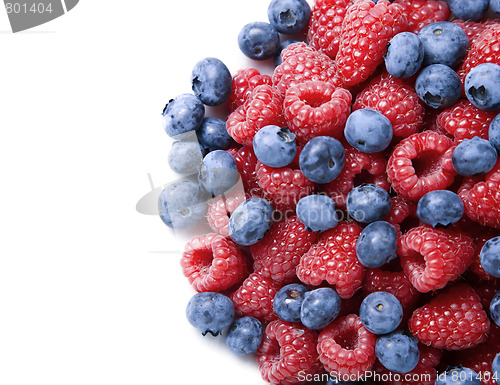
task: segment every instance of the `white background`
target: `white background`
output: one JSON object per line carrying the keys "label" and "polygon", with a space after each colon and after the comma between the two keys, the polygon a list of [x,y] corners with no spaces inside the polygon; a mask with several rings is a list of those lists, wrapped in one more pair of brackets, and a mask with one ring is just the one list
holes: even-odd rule
{"label": "white background", "polygon": [[244,58],[237,47],[237,33],[246,22],[267,19],[268,0],[196,0],[184,1],[162,0],[81,0],[77,7],[61,18],[23,33],[11,34],[6,13],[0,11],[0,165],[1,173],[0,206],[0,384],[71,384],[187,384],[261,384],[262,380],[254,361],[233,356],[223,345],[223,341],[201,336],[187,323],[184,313],[185,305],[194,292],[181,273],[178,256],[185,236],[173,235],[156,216],[142,215],[135,211],[136,202],[150,190],[148,172],[157,186],[172,179],[166,160],[170,142],[160,126],[160,114],[166,101],[181,93],[190,92],[189,75],[194,64],[203,57],[214,56],[224,61],[232,72],[256,64]]}

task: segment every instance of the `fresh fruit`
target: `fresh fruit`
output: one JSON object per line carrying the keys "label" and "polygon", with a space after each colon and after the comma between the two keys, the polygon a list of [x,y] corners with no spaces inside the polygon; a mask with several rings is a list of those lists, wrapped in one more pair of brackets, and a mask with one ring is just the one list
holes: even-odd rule
{"label": "fresh fruit", "polygon": [[250,198],[239,205],[230,217],[228,227],[229,231],[229,235],[233,241],[240,245],[247,246],[254,244],[264,237],[265,233],[269,230],[273,212],[273,208],[266,199],[259,198]]}
{"label": "fresh fruit", "polygon": [[455,170],[459,175],[470,177],[486,174],[488,172],[495,166],[497,159],[497,152],[494,146],[487,140],[477,137],[470,139],[465,139],[454,149],[452,157],[452,163]]}
{"label": "fresh fruit", "polygon": [[211,57],[200,60],[194,67],[192,71],[191,78],[192,89],[194,93],[205,105],[212,106],[220,105],[227,101],[231,93],[232,85],[232,78],[228,68],[222,61],[216,58]]}
{"label": "fresh fruit", "polygon": [[403,316],[403,309],[397,298],[392,294],[385,292],[375,292],[366,296],[361,305],[359,312],[360,319],[366,329],[375,334],[387,334],[393,332],[398,327],[402,320]]}
{"label": "fresh fruit", "polygon": [[271,24],[263,22],[253,22],[245,25],[240,32],[238,36],[238,45],[243,54],[252,59],[259,60],[263,60],[271,58],[275,56],[279,49],[280,40],[278,32]]}
{"label": "fresh fruit", "polygon": [[299,219],[306,227],[310,231],[325,231],[335,227],[338,222],[338,217],[335,208],[334,200],[329,197],[324,195],[308,195],[308,196],[301,198],[298,203],[296,208],[296,212]]}
{"label": "fresh fruit", "polygon": [[186,308],[186,316],[189,322],[195,327],[201,331],[203,335],[209,333],[215,336],[219,335],[221,331],[230,325],[234,317],[234,306],[229,298],[219,293],[206,292],[195,294],[190,300]]}
{"label": "fresh fruit", "polygon": [[464,20],[474,20],[476,21],[482,18],[485,14],[488,8],[489,0],[448,0],[448,4],[452,13],[458,18]]}
{"label": "fresh fruit", "polygon": [[169,165],[172,170],[180,174],[194,174],[198,171],[203,159],[204,152],[199,143],[192,141],[175,141],[172,145],[169,153],[168,160]]}
{"label": "fresh fruit", "polygon": [[419,359],[418,340],[410,334],[402,331],[396,331],[389,334],[378,337],[375,347],[375,350],[377,358],[384,367],[394,372],[401,373],[406,373],[414,369],[418,363]]}
{"label": "fresh fruit", "polygon": [[493,298],[490,304],[489,311],[490,309],[490,315],[493,321],[499,326],[500,326],[500,291],[498,291]]}
{"label": "fresh fruit", "polygon": [[416,34],[409,32],[401,32],[393,37],[388,43],[387,50],[384,56],[385,66],[388,73],[396,78],[403,79],[409,78],[417,73],[421,66],[424,58],[424,48],[422,44],[422,40]]}
{"label": "fresh fruit", "polygon": [[464,87],[466,96],[470,102],[480,109],[488,111],[496,110],[500,108],[500,92],[497,88],[497,85],[500,80],[500,65],[492,63],[484,63],[472,68],[465,78]]}
{"label": "fresh fruit", "polygon": [[376,221],[371,223],[366,227],[364,228],[357,241],[356,246],[356,254],[360,263],[367,268],[373,268],[380,267],[396,257],[397,241],[398,236],[394,226],[384,221]]}
{"label": "fresh fruit", "polygon": [[391,200],[387,191],[374,184],[369,184],[365,183],[354,188],[348,193],[346,205],[349,215],[358,222],[369,223],[381,220],[389,214],[391,207]]}
{"label": "fresh fruit", "polygon": [[297,151],[297,147],[295,141],[295,135],[289,131],[289,129],[285,127],[281,128],[277,126],[272,125],[268,126],[265,126],[256,133],[253,140],[253,146],[254,152],[258,160],[267,166],[278,168],[288,166],[294,159]]}
{"label": "fresh fruit", "polygon": [[274,299],[273,304],[274,310],[278,317],[283,320],[289,322],[296,322],[300,321],[301,307],[305,297],[305,294],[309,289],[303,285],[299,284],[290,284],[285,286],[284,286],[279,290]]}
{"label": "fresh fruit", "polygon": [[416,214],[421,221],[434,227],[447,227],[457,222],[462,218],[464,211],[464,204],[458,195],[448,190],[434,190],[425,194],[418,202]]}
{"label": "fresh fruit", "polygon": [[171,137],[178,140],[184,139],[193,134],[195,130],[199,128],[203,122],[205,111],[205,107],[201,101],[195,95],[189,94],[182,94],[169,101],[162,112],[162,122],[165,132]]}
{"label": "fresh fruit", "polygon": [[366,108],[353,111],[346,121],[344,132],[345,137],[349,144],[360,151],[366,153],[373,153],[385,150],[391,142],[393,134],[393,129],[390,120],[378,111],[373,110]]}
{"label": "fresh fruit", "polygon": [[341,301],[340,296],[333,289],[326,287],[305,292],[300,311],[300,320],[303,325],[311,329],[319,330],[322,329],[332,322],[338,315],[340,311]]}
{"label": "fresh fruit", "polygon": [[308,25],[311,13],[310,7],[306,0],[272,0],[269,5],[267,12],[269,21],[274,28],[279,32],[285,34],[296,34],[302,32]]}
{"label": "fresh fruit", "polygon": [[231,324],[228,329],[225,340],[226,344],[232,352],[238,355],[242,355],[256,353],[257,350],[261,342],[263,334],[263,327],[261,322],[255,318],[246,316],[238,319]]}
{"label": "fresh fruit", "polygon": [[449,67],[443,64],[431,64],[423,69],[418,75],[415,84],[415,89],[421,100],[429,106],[436,109],[441,108],[448,108],[455,104],[460,98],[462,90],[460,79],[455,71]]}
{"label": "fresh fruit", "polygon": [[447,369],[444,373],[439,374],[435,384],[438,385],[481,385],[482,383],[479,376],[476,372],[471,369],[464,367],[455,367]]}
{"label": "fresh fruit", "polygon": [[492,145],[494,146],[497,151],[497,153],[500,153],[500,114],[499,114],[492,120],[489,126],[488,133],[489,140]]}
{"label": "fresh fruit", "polygon": [[496,237],[488,240],[483,246],[480,253],[480,258],[481,264],[485,272],[495,277],[500,278],[500,237]]}
{"label": "fresh fruit", "polygon": [[239,179],[239,176],[235,159],[227,152],[223,150],[216,150],[207,154],[203,159],[199,174],[198,175],[198,180],[201,186],[214,197],[224,193],[236,184]]}
{"label": "fresh fruit", "polygon": [[231,147],[234,143],[233,139],[229,135],[226,129],[226,124],[224,120],[210,117],[205,117],[201,126],[196,131],[196,135],[200,145],[208,151],[221,150],[226,150]]}
{"label": "fresh fruit", "polygon": [[300,153],[299,162],[300,169],[306,178],[315,183],[327,183],[332,181],[341,173],[345,160],[345,153],[341,142],[333,138],[325,136],[319,136],[309,140]]}

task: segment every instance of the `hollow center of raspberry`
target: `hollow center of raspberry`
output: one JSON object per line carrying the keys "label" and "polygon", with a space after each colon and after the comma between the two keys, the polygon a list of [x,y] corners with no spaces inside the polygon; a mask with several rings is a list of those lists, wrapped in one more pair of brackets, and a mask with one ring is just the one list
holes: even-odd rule
{"label": "hollow center of raspberry", "polygon": [[354,187],[358,186],[362,184],[368,183],[372,183],[373,179],[373,176],[365,169],[364,169],[358,174],[354,176],[353,183]]}
{"label": "hollow center of raspberry", "polygon": [[399,225],[400,225],[400,229],[402,233],[404,233],[408,231],[414,227],[417,227],[419,224],[420,223],[418,217],[411,216],[407,216]]}
{"label": "hollow center of raspberry", "polygon": [[402,270],[401,264],[399,258],[396,258],[385,264],[381,267],[381,270],[385,272],[391,272],[395,273],[397,272],[401,272]]}
{"label": "hollow center of raspberry", "polygon": [[327,96],[320,94],[311,94],[313,93],[306,95],[302,98],[302,101],[313,108],[317,108],[324,104],[325,103],[331,99],[327,98],[325,97]]}
{"label": "hollow center of raspberry", "polygon": [[336,340],[336,341],[343,349],[350,350],[354,350],[357,345],[357,334],[354,330],[350,330],[340,335]]}
{"label": "hollow center of raspberry", "polygon": [[280,16],[280,22],[284,25],[290,27],[295,25],[297,20],[297,16],[295,14],[292,9],[288,9],[285,11],[280,13],[279,18]]}
{"label": "hollow center of raspberry", "polygon": [[441,155],[438,151],[429,150],[421,153],[414,159],[412,161],[412,165],[415,171],[415,174],[420,178],[425,177],[434,173],[439,170],[441,166],[440,161],[441,159]]}

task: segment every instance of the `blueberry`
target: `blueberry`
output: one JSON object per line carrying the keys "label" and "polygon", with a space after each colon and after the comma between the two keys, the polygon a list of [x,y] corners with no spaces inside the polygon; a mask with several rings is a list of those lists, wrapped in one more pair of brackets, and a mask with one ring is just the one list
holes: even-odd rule
{"label": "blueberry", "polygon": [[347,210],[350,216],[359,222],[368,223],[384,219],[388,215],[391,207],[391,202],[389,194],[385,190],[378,186],[373,184],[362,184],[356,187],[348,194],[346,204]]}
{"label": "blueberry", "polygon": [[452,367],[447,369],[446,371],[439,374],[436,380],[435,385],[481,385],[482,383],[478,376],[476,372],[468,368],[460,366],[461,367]]}
{"label": "blueberry", "polygon": [[448,0],[448,4],[451,12],[459,19],[466,21],[466,20],[470,20],[477,21],[484,17],[488,9],[489,4],[489,0]]}
{"label": "blueberry", "polygon": [[173,99],[171,99],[165,107],[162,113],[162,121],[164,129],[168,135],[176,139],[183,139],[191,135],[202,123],[205,112],[205,108],[202,102],[195,96],[191,94],[182,94]]}
{"label": "blueberry", "polygon": [[253,149],[258,160],[267,166],[276,168],[288,166],[293,160],[297,152],[297,148],[295,140],[295,136],[287,127],[281,128],[274,125],[270,125],[262,128],[255,134],[253,141]]}
{"label": "blueberry", "polygon": [[232,146],[234,142],[232,138],[229,135],[226,128],[226,124],[224,120],[219,119],[211,117],[206,117],[203,121],[201,126],[196,130],[196,134],[199,142],[205,149],[209,151],[220,150],[225,150]]}
{"label": "blueberry", "polygon": [[269,230],[273,212],[273,208],[267,200],[260,198],[250,198],[239,205],[235,211],[230,215],[228,228],[230,237],[233,241],[239,245],[248,246],[254,244],[264,237],[265,233]]}
{"label": "blueberry", "polygon": [[333,199],[325,195],[309,195],[300,199],[296,207],[296,212],[299,219],[307,228],[310,231],[325,231],[334,227],[338,224],[338,219]]}
{"label": "blueberry", "polygon": [[261,342],[263,334],[263,327],[260,321],[255,318],[247,316],[234,321],[229,327],[225,340],[226,344],[232,352],[238,355],[242,355],[256,353],[257,350]]}
{"label": "blueberry", "polygon": [[200,184],[215,197],[225,192],[235,185],[239,178],[239,175],[236,162],[232,155],[225,151],[221,150],[216,150],[209,153],[204,157],[198,177]]}
{"label": "blueberry", "polygon": [[497,154],[500,154],[500,114],[498,114],[490,123],[488,135],[490,143],[496,148],[497,152]]}
{"label": "blueberry", "polygon": [[498,353],[493,360],[492,365],[492,373],[496,379],[497,384],[500,384],[500,353]]}
{"label": "blueberry", "polygon": [[404,79],[413,76],[420,68],[422,64],[424,56],[423,46],[421,41],[418,36],[410,32],[402,32],[393,37],[387,46],[386,54],[384,55],[385,65],[388,73],[397,78]]}
{"label": "blueberry", "polygon": [[440,64],[433,64],[424,68],[417,77],[415,84],[415,89],[417,94],[422,101],[431,107],[436,109],[449,107],[455,104],[460,99],[462,87],[460,79],[455,71],[446,65]]}
{"label": "blueberry", "polygon": [[361,322],[367,330],[375,334],[387,334],[393,332],[398,327],[402,320],[403,316],[403,310],[400,302],[395,296],[389,293],[380,291],[372,293],[365,297],[361,304],[359,313]]}
{"label": "blueberry", "polygon": [[452,159],[452,163],[455,170],[459,175],[470,177],[480,175],[488,172],[493,168],[497,160],[497,153],[495,147],[487,140],[477,137],[470,139],[465,139],[453,150]]}
{"label": "blueberry", "polygon": [[274,62],[275,66],[282,64],[281,52],[291,44],[295,43],[300,42],[299,40],[295,40],[291,39],[292,40],[286,40],[280,43],[279,50],[276,54],[274,58]]}
{"label": "blueberry", "polygon": [[382,365],[389,370],[399,373],[406,373],[414,369],[419,360],[418,342],[416,338],[402,331],[394,331],[394,332],[379,337],[376,342],[375,349],[376,356]]}
{"label": "blueberry", "polygon": [[497,278],[500,278],[500,237],[495,237],[488,240],[483,246],[480,252],[480,261],[483,268],[487,273]]}
{"label": "blueberry", "polygon": [[[500,0],[490,0],[490,6],[492,11],[493,11],[496,16],[496,17],[500,17]],[[499,375],[500,377],[500,372]]]}
{"label": "blueberry", "polygon": [[203,335],[209,333],[215,336],[219,335],[222,330],[231,324],[235,313],[232,301],[227,297],[219,293],[209,292],[202,292],[194,295],[188,303],[186,310],[186,316],[191,325],[192,325],[201,331]]}
{"label": "blueberry", "polygon": [[463,202],[457,194],[448,190],[435,190],[427,193],[423,196],[420,199],[417,206],[417,216],[421,221],[434,227],[443,226],[441,227],[446,227],[455,223],[463,216],[464,210],[464,206]]}
{"label": "blueberry", "polygon": [[373,153],[382,151],[388,147],[392,139],[393,135],[392,125],[388,118],[384,116],[381,112],[369,109],[360,109],[351,113],[346,122],[344,131],[345,137],[349,144],[360,151],[366,153]]}
{"label": "blueberry", "polygon": [[249,58],[257,60],[263,60],[271,58],[275,56],[279,50],[280,42],[278,31],[270,24],[263,22],[253,22],[244,26],[238,36],[238,44],[241,51]]}
{"label": "blueberry", "polygon": [[209,57],[198,62],[194,67],[192,71],[191,78],[192,89],[196,96],[205,104],[209,106],[215,106],[220,105],[227,101],[232,89],[232,77],[228,68],[220,59]]}
{"label": "blueberry", "polygon": [[397,233],[394,227],[390,223],[383,221],[377,221],[369,224],[361,233],[356,244],[356,252],[359,262],[364,266],[368,268],[374,268],[382,266],[391,260],[395,258],[395,252],[397,248]]}
{"label": "blueberry", "polygon": [[169,153],[168,160],[169,166],[174,172],[182,174],[191,174],[197,172],[202,162],[203,156],[203,151],[198,142],[188,141],[177,141],[173,143]]}
{"label": "blueberry", "polygon": [[289,284],[282,287],[277,293],[273,301],[273,308],[277,316],[281,319],[288,322],[300,322],[301,306],[308,288],[300,284]]}
{"label": "blueberry", "polygon": [[453,68],[459,65],[466,54],[469,44],[469,40],[463,29],[457,25],[447,21],[441,21],[432,23],[422,28],[418,34],[423,46],[424,56],[423,65],[427,66],[431,64],[443,64]]}
{"label": "blueberry", "polygon": [[269,21],[278,32],[285,34],[297,34],[303,31],[308,25],[311,13],[310,7],[306,0],[272,0],[267,11]]}
{"label": "blueberry", "polygon": [[500,289],[495,295],[492,300],[489,307],[492,320],[499,326],[500,326]]}
{"label": "blueberry", "polygon": [[470,70],[465,79],[464,87],[466,96],[469,101],[478,108],[486,111],[490,111],[500,109],[500,90],[498,86],[500,82],[500,66],[492,63],[483,63],[485,64],[480,64]]}
{"label": "blueberry", "polygon": [[299,157],[299,165],[300,169],[306,178],[317,183],[328,183],[335,179],[341,172],[345,161],[345,154],[343,146],[338,140],[331,137],[323,136],[318,136],[308,141],[303,148]]}
{"label": "blueberry", "polygon": [[209,198],[204,190],[196,183],[188,179],[184,179],[175,182],[165,187],[159,197],[158,204],[158,209],[160,217],[166,225],[177,230],[183,230],[192,227],[205,217],[208,206],[207,201]]}
{"label": "blueberry", "polygon": [[341,299],[335,290],[325,287],[306,292],[300,310],[300,320],[305,327],[317,330],[325,327],[333,321],[338,315],[340,311]]}

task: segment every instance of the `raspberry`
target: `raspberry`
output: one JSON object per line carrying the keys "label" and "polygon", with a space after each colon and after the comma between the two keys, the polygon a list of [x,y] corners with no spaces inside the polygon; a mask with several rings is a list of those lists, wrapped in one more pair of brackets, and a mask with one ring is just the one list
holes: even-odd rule
{"label": "raspberry", "polygon": [[264,380],[273,384],[281,384],[283,385],[300,383],[306,376],[320,373],[322,370],[316,350],[317,336],[316,332],[308,329],[297,323],[290,323],[280,320],[275,320],[267,325],[261,344],[257,352],[257,360],[261,374]]}
{"label": "raspberry", "polygon": [[462,185],[458,190],[458,194],[464,203],[464,212],[469,218],[483,225],[490,226],[500,230],[500,212],[498,209],[500,201],[500,158],[493,169],[485,175],[481,177],[465,178]]}
{"label": "raspberry", "polygon": [[479,297],[469,285],[461,284],[455,286],[451,286],[431,300],[425,305],[415,311],[409,321],[408,325],[411,332],[421,343],[441,349],[456,350],[471,348],[478,345],[486,339],[490,328],[490,322],[481,305]]}
{"label": "raspberry", "polygon": [[397,195],[391,198],[391,209],[388,215],[384,220],[390,223],[395,227],[397,232],[399,236],[404,232],[408,230],[406,227],[404,222],[407,222],[414,218],[418,224],[418,219],[416,216],[416,206],[415,202],[411,201],[400,196]]}
{"label": "raspberry", "polygon": [[393,188],[399,195],[412,200],[417,200],[430,191],[440,189],[445,189],[452,184],[456,174],[451,161],[453,150],[453,142],[445,136],[432,131],[427,131],[420,133],[414,134],[409,137],[404,139],[394,148],[387,165],[387,174]]}
{"label": "raspberry", "polygon": [[254,153],[252,148],[248,147],[243,147],[238,150],[228,150],[234,158],[245,190],[250,196],[255,197],[263,197],[263,192],[258,184],[257,180],[256,167],[258,160]]}
{"label": "raspberry", "polygon": [[283,121],[282,114],[282,95],[271,86],[264,84],[256,87],[248,97],[247,101],[230,114],[226,122],[226,127],[229,134],[236,142],[251,147],[254,135],[261,128],[267,125],[276,125],[281,126]]}
{"label": "raspberry", "polygon": [[347,9],[351,4],[352,0],[317,0],[312,9],[307,37],[308,45],[334,59],[337,53],[340,42],[340,36],[343,22]]}
{"label": "raspberry", "polygon": [[185,245],[184,251],[181,260],[181,264],[184,276],[186,276],[196,291],[200,292],[205,291],[210,291],[219,292],[227,289],[243,281],[246,276],[246,263],[245,258],[234,242],[217,234],[211,233],[195,237]]}
{"label": "raspberry", "polygon": [[365,271],[364,267],[359,263],[356,253],[356,243],[362,228],[352,221],[351,223],[340,223],[334,228],[323,233],[317,243],[312,246],[307,253],[303,255],[297,268],[297,276],[304,283],[309,285],[318,286],[325,280],[331,285],[335,285],[337,293],[344,299],[352,297],[353,295],[361,286]]}
{"label": "raspberry", "polygon": [[500,279],[489,276],[491,277],[487,280],[481,279],[477,281],[476,277],[472,277],[469,281],[473,288],[481,299],[481,303],[487,314],[490,315],[490,305],[492,300],[496,293],[496,292],[500,290]]}
{"label": "raspberry", "polygon": [[498,22],[493,20],[491,21],[480,22],[470,21],[472,20],[465,21],[458,19],[456,19],[451,22],[462,28],[466,34],[469,39],[469,46],[470,48],[480,34],[486,29],[493,24]]}
{"label": "raspberry", "polygon": [[362,376],[367,371],[371,369],[376,357],[375,350],[376,336],[370,332],[363,326],[359,317],[353,313],[344,317],[338,318],[320,332],[318,339],[318,344],[317,349],[319,353],[319,358],[329,372],[343,376],[348,375]]}
{"label": "raspberry", "polygon": [[421,101],[413,88],[399,79],[393,77],[386,73],[372,79],[370,82],[358,95],[353,106],[353,110],[367,108],[378,111],[388,118],[392,125],[394,135],[400,138],[409,136],[419,131],[423,124],[425,110]]}
{"label": "raspberry", "polygon": [[254,271],[259,273],[266,277],[270,278],[274,281],[283,284],[291,283],[296,277],[295,271],[302,255],[306,253],[318,237],[318,232],[309,232],[296,215],[292,216],[272,225],[271,229],[267,232],[264,238],[256,244],[250,247],[254,260]]}
{"label": "raspberry", "polygon": [[448,133],[453,135],[455,143],[457,144],[463,141],[463,139],[472,139],[475,135],[484,139],[488,139],[488,131],[490,123],[496,115],[496,112],[480,110],[467,100],[461,100],[453,106],[442,111],[437,118],[437,124]]}
{"label": "raspberry", "polygon": [[449,229],[435,229],[429,226],[419,226],[410,230],[399,239],[399,246],[397,253],[401,260],[401,264],[405,274],[416,289],[423,293],[445,287],[447,283],[455,279],[467,269],[471,262],[475,251],[472,239],[463,233]]}
{"label": "raspberry", "polygon": [[469,270],[479,278],[485,280],[492,280],[495,278],[484,271],[480,261],[479,256],[481,250],[485,243],[490,239],[500,235],[498,231],[493,230],[490,228],[482,228],[483,233],[473,239],[476,247],[476,250],[472,262],[470,266]]}
{"label": "raspberry", "polygon": [[281,211],[294,210],[297,203],[301,198],[310,194],[314,189],[315,184],[306,178],[300,170],[294,169],[288,167],[278,168],[273,168],[258,162],[256,169],[257,178],[259,186],[263,189],[265,195],[271,202],[274,208]]}
{"label": "raspberry", "polygon": [[332,84],[320,81],[309,81],[302,83],[293,85],[289,87],[286,93],[284,101],[284,114],[286,123],[289,129],[297,136],[297,140],[304,144],[315,136],[331,136],[337,138],[341,137],[345,123],[350,112],[352,97],[349,91],[342,88],[336,88]]}
{"label": "raspberry", "polygon": [[345,147],[345,163],[341,172],[337,178],[329,183],[322,185],[322,191],[333,199],[337,208],[345,209],[347,196],[350,191],[355,187],[365,183],[372,183],[388,191],[390,186],[387,180],[386,171],[386,167],[387,161],[381,154],[377,153],[371,154],[363,153],[347,144]]}
{"label": "raspberry", "polygon": [[213,231],[225,237],[229,237],[229,232],[228,227],[230,214],[245,200],[250,196],[242,191],[238,191],[227,195],[222,195],[215,198],[210,202],[207,213],[207,220],[209,225]]}
{"label": "raspberry", "polygon": [[386,46],[392,37],[406,28],[407,22],[400,5],[390,3],[386,0],[379,0],[377,4],[370,0],[360,0],[348,8],[342,27],[339,50],[336,56],[338,71],[344,84],[351,86],[358,84],[367,79],[383,61],[383,56]]}
{"label": "raspberry", "polygon": [[407,19],[408,25],[406,30],[417,34],[421,29],[427,25],[435,22],[448,20],[450,13],[449,7],[446,2],[435,0],[396,0],[394,3],[401,5],[404,9],[404,13]]}
{"label": "raspberry", "polygon": [[263,84],[272,85],[272,80],[270,76],[266,75],[261,75],[257,69],[251,68],[244,69],[240,69],[232,79],[232,91],[229,97],[230,109],[233,111],[240,106],[244,104],[256,87]]}
{"label": "raspberry", "polygon": [[238,289],[232,293],[230,297],[235,307],[237,313],[244,316],[251,316],[266,321],[271,321],[277,318],[277,317],[273,309],[273,300],[281,286],[259,273],[252,273],[245,280]]}

